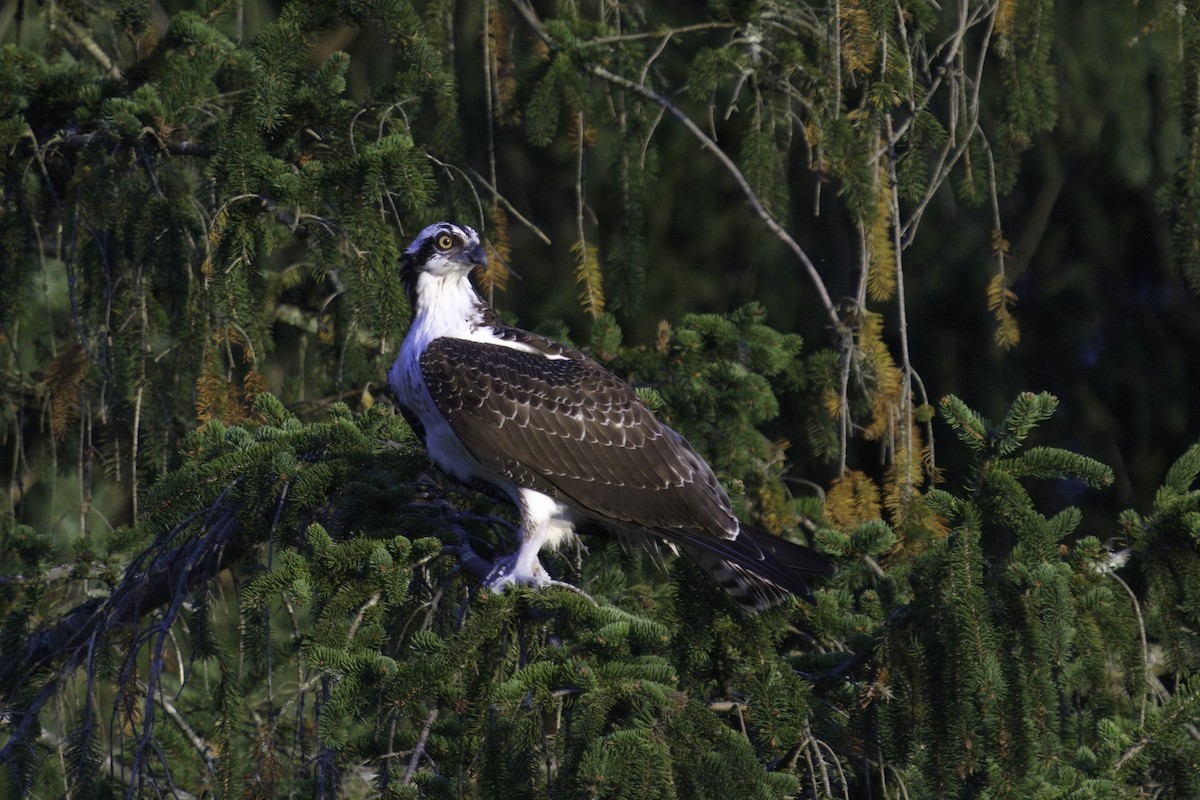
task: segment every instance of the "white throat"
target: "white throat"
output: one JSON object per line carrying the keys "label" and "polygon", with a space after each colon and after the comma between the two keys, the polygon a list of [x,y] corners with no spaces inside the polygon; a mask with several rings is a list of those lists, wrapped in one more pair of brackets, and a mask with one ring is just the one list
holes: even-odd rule
{"label": "white throat", "polygon": [[445,275],[435,275],[423,272],[417,277],[416,300],[412,322],[404,344],[405,349],[414,348],[419,352],[429,343],[440,337],[470,338],[483,321],[480,311],[482,302],[470,282],[468,273],[458,271]]}

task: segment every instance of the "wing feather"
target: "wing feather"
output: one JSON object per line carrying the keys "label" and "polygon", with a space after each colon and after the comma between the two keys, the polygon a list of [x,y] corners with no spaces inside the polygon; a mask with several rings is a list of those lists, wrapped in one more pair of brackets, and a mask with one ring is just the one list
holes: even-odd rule
{"label": "wing feather", "polygon": [[630,386],[581,353],[558,346],[555,358],[509,346],[444,337],[429,344],[421,358],[421,370],[433,400],[461,442],[480,463],[522,486],[543,490],[552,486],[555,496],[588,515],[670,532],[726,539],[736,536],[739,526],[726,494],[711,470],[682,437],[656,419]]}

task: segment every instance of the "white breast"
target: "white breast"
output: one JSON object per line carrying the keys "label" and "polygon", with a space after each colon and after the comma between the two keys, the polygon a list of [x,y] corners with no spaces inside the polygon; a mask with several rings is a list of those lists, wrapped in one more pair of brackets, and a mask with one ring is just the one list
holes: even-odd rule
{"label": "white breast", "polygon": [[[464,272],[441,275],[422,273],[418,278],[414,317],[399,354],[389,373],[389,382],[399,401],[416,415],[425,429],[427,451],[437,465],[461,480],[481,479],[495,483],[511,493],[515,488],[510,482],[489,474],[464,447],[434,403],[420,369],[420,360],[428,345],[442,336],[490,343],[532,353],[541,352],[527,344],[499,338],[491,326],[484,323],[481,311],[482,303]],[[563,356],[544,356],[555,360]]]}
{"label": "white breast", "polygon": [[389,374],[389,382],[399,401],[416,415],[425,429],[427,449],[431,458],[444,470],[464,481],[475,479],[496,481],[463,446],[435,405],[420,369],[420,359],[430,343],[442,337],[449,337],[484,341],[531,351],[527,345],[503,340],[495,336],[493,329],[482,322],[481,302],[465,274],[460,272],[446,275],[421,274],[418,278],[417,305],[412,323]]}

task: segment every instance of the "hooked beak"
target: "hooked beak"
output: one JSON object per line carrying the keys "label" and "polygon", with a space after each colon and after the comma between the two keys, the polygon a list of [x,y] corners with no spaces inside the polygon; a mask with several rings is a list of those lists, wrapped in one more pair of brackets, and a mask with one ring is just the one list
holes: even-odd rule
{"label": "hooked beak", "polygon": [[468,260],[473,266],[482,267],[486,267],[487,263],[487,259],[486,252],[481,244],[476,246],[466,254]]}

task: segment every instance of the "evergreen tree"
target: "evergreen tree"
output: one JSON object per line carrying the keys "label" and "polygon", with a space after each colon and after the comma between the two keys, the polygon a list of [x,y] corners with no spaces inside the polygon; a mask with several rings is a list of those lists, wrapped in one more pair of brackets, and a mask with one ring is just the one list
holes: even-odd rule
{"label": "evergreen tree", "polygon": [[[989,250],[976,298],[999,349],[1021,341],[1001,201],[1017,183],[1024,153],[1057,122],[1053,3],[1037,0],[950,6],[846,0],[822,8],[794,2],[720,3],[685,10],[652,4],[329,2],[205,2],[171,13],[143,0],[18,5],[0,52],[0,272],[10,295],[0,308],[6,351],[2,412],[9,499],[0,517],[0,777],[15,796],[622,797],[1128,797],[1196,795],[1200,771],[1197,615],[1200,444],[1177,459],[1149,509],[1125,512],[1104,543],[1074,505],[1047,501],[1045,485],[1076,496],[1112,485],[1114,472],[1094,459],[1030,439],[1059,405],[1050,393],[1020,392],[996,424],[956,396],[928,399],[909,340],[906,255],[946,204],[978,205]],[[524,281],[546,332],[582,340],[711,460],[746,519],[836,555],[842,570],[802,601],[747,618],[691,563],[594,540],[546,559],[553,573],[580,587],[488,593],[478,585],[515,535],[513,510],[436,472],[405,422],[377,392],[408,321],[395,261],[414,231],[440,217],[462,220],[486,233],[491,261],[480,285],[501,294],[542,239],[559,268],[553,281]],[[758,301],[711,312],[703,301],[727,288],[719,254],[739,263],[783,254],[805,338]],[[1170,65],[1182,142],[1195,137],[1195,16],[1162,3],[1135,36],[1182,43]],[[1191,280],[1192,186],[1189,143],[1163,202],[1175,218],[1178,259]],[[660,260],[676,204],[694,219],[683,254]],[[796,463],[824,464],[830,478],[814,491],[794,478]],[[699,310],[652,302],[676,281]],[[704,182],[683,201],[670,195],[680,180]],[[934,454],[937,429],[958,440]],[[685,263],[708,247],[710,269]]]}

